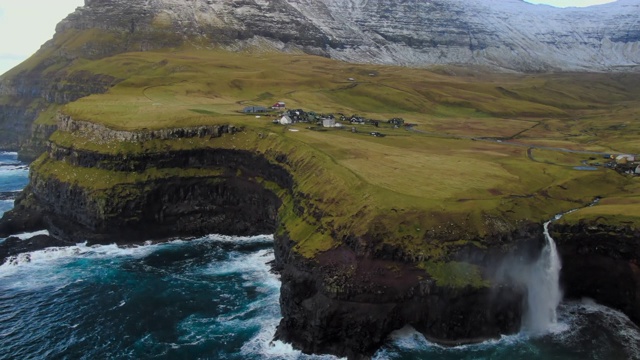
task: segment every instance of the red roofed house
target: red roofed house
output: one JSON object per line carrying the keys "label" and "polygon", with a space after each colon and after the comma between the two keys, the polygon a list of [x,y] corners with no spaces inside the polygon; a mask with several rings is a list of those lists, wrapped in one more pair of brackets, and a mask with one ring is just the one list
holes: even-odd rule
{"label": "red roofed house", "polygon": [[276,110],[280,110],[285,108],[285,102],[280,101],[278,102],[272,106],[272,109]]}

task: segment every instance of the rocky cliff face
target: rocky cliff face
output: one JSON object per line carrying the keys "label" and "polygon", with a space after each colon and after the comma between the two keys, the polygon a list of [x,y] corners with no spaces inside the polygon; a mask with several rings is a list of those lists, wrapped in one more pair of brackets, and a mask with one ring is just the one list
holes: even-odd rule
{"label": "rocky cliff face", "polygon": [[635,323],[640,323],[640,242],[640,230],[631,226],[612,226],[600,224],[596,221],[573,224],[552,225],[552,231],[557,243],[563,266],[561,276],[561,282],[565,291],[565,297],[576,298],[589,297],[600,303],[608,305],[624,311]]}
{"label": "rocky cliff face", "polygon": [[[119,34],[124,41],[106,47],[99,41],[87,43],[85,55],[94,56],[128,50],[141,50],[171,46],[187,41],[202,45],[223,45],[232,48],[258,44],[280,49],[301,49],[308,52],[322,54],[346,61],[420,66],[437,64],[482,65],[518,71],[576,70],[609,70],[640,65],[640,25],[640,4],[631,0],[623,0],[610,4],[580,9],[563,9],[532,5],[520,0],[493,2],[474,0],[395,1],[391,0],[346,1],[340,0],[236,0],[232,1],[204,0],[181,1],[173,0],[127,1],[110,0],[106,1],[87,1],[85,6],[59,24],[57,31],[98,29]],[[159,33],[178,34],[182,36],[158,37]]]}
{"label": "rocky cliff face", "polygon": [[[0,78],[0,98],[2,105],[0,105],[0,149],[7,150],[24,150],[21,154],[22,160],[31,161],[41,154],[46,148],[46,140],[56,128],[52,120],[50,124],[44,123],[34,125],[34,122],[42,112],[53,106],[65,104],[91,94],[103,93],[119,81],[115,78],[107,75],[98,75],[83,71],[69,73],[63,70],[44,74],[41,68],[37,67],[33,69],[22,71],[15,77]],[[44,62],[51,60],[55,63],[56,59],[48,59]]]}
{"label": "rocky cliff face", "polygon": [[180,151],[132,156],[113,156],[52,146],[49,155],[51,160],[64,162],[80,168],[95,168],[117,172],[143,172],[148,169],[191,168],[216,170],[211,176],[173,176],[157,179],[153,178],[119,184],[106,189],[97,190],[64,181],[37,171],[32,172],[29,186],[17,200],[15,209],[8,213],[0,226],[1,236],[46,227],[55,238],[70,242],[109,243],[116,239],[123,243],[183,236],[194,236],[215,233],[238,235],[253,235],[275,232],[277,212],[281,202],[275,194],[261,185],[259,181],[270,181],[285,189],[292,186],[290,175],[277,166],[271,164],[263,158],[243,151],[217,150]]}
{"label": "rocky cliff face", "polygon": [[[0,248],[0,255],[9,256],[47,246],[84,241],[91,243],[119,242],[123,244],[181,236],[192,236],[214,233],[245,235],[276,232],[276,267],[282,275],[281,306],[283,318],[276,335],[306,352],[338,354],[358,359],[373,354],[390,332],[410,324],[433,340],[449,344],[475,342],[519,331],[526,290],[517,283],[483,283],[456,285],[437,281],[411,257],[399,249],[377,254],[364,244],[376,244],[362,239],[352,239],[337,247],[311,258],[294,251],[295,241],[289,238],[284,221],[278,212],[291,201],[300,214],[314,212],[294,196],[296,185],[288,167],[297,166],[281,153],[256,153],[244,150],[216,148],[121,154],[100,153],[51,143],[47,155],[33,165],[30,184],[16,202],[15,209],[7,213],[0,222],[0,236],[47,228],[53,238],[34,239],[29,243],[9,241]],[[213,142],[221,136],[232,136],[230,126],[207,129],[168,129],[161,132],[124,132],[83,123],[61,115],[59,119],[59,131],[76,131],[101,141],[132,142],[203,136]],[[471,246],[458,250],[451,260],[470,261],[481,267],[501,257],[518,245],[487,251]],[[540,228],[534,227],[514,234],[503,234],[504,240],[516,244],[513,236],[521,237],[521,243],[534,244],[523,252],[539,249]],[[101,176],[125,178],[105,187],[81,180],[91,175],[86,171],[100,171]],[[56,175],[57,170],[77,173],[70,181]],[[167,176],[147,178],[144,174],[159,173],[177,168]],[[54,168],[47,168],[48,161],[59,165]],[[336,229],[325,229],[328,238]],[[190,173],[195,169],[200,170],[199,177]],[[135,176],[136,181],[127,181],[126,176]]]}
{"label": "rocky cliff face", "polygon": [[276,337],[292,344],[306,353],[329,353],[354,359],[370,357],[382,344],[390,333],[410,324],[432,341],[442,344],[455,345],[474,343],[497,338],[504,334],[513,334],[519,331],[526,301],[526,288],[515,283],[496,283],[484,286],[453,286],[436,282],[427,272],[415,267],[415,263],[362,256],[348,246],[339,247],[322,254],[312,261],[303,258],[291,251],[294,242],[290,240],[287,234],[276,235],[275,251],[276,264],[280,271],[282,283],[280,301],[283,318],[277,330]]}
{"label": "rocky cliff face", "polygon": [[[28,242],[6,241],[0,248],[0,257],[48,246],[85,241],[92,243],[117,242],[125,244],[155,239],[216,233],[242,235],[275,232],[276,269],[280,272],[282,281],[280,305],[283,318],[275,335],[307,353],[329,353],[356,359],[372,355],[391,332],[409,324],[433,341],[448,345],[475,342],[519,332],[528,292],[525,285],[507,277],[498,276],[500,263],[506,259],[517,259],[518,263],[528,263],[536,259],[543,244],[542,226],[524,222],[514,229],[493,232],[451,248],[443,262],[477,270],[477,275],[464,275],[478,280],[459,283],[436,276],[437,270],[426,267],[398,245],[379,248],[381,234],[369,233],[364,237],[333,238],[337,230],[328,227],[318,231],[338,245],[309,257],[296,251],[297,241],[289,236],[286,220],[296,222],[299,218],[285,220],[282,208],[295,208],[294,213],[324,215],[301,200],[306,195],[298,192],[294,176],[297,164],[268,143],[263,153],[237,149],[213,148],[125,153],[94,152],[51,143],[48,153],[32,167],[31,183],[17,201],[15,209],[7,213],[0,222],[0,236],[47,228],[54,239],[40,238]],[[636,320],[639,296],[637,233],[618,229],[582,227],[553,227],[565,265],[563,280],[570,296],[588,296],[623,310]],[[161,131],[123,132],[80,122],[61,115],[59,129],[94,137],[98,141],[132,142],[191,137],[203,137],[213,142],[236,131],[232,127],[169,129]],[[106,186],[97,186],[82,179],[90,177],[86,171],[99,171],[100,175],[122,179]],[[68,180],[56,175],[56,171],[71,171],[76,174]],[[605,275],[613,271],[623,282],[612,282]],[[451,268],[444,268],[446,274],[458,273]],[[57,163],[56,168],[47,168],[47,162]],[[146,176],[176,169],[161,176]]]}

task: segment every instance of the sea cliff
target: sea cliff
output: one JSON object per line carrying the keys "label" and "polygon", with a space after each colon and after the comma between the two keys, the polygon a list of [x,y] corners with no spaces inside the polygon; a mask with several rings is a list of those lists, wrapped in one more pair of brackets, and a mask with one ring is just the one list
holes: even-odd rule
{"label": "sea cliff", "polygon": [[[347,220],[335,216],[334,202],[341,202],[349,210],[349,193],[343,193],[331,166],[321,160],[323,155],[296,142],[293,146],[274,133],[226,124],[211,126],[138,131],[125,131],[81,121],[62,114],[58,116],[58,132],[53,135],[46,153],[33,163],[29,185],[0,223],[0,236],[46,228],[51,233],[50,244],[82,242],[128,244],[215,233],[239,235],[275,233],[275,270],[281,274],[281,323],[275,336],[308,353],[330,353],[354,359],[371,356],[391,332],[409,324],[433,341],[448,345],[484,341],[520,331],[527,304],[527,285],[504,275],[501,265],[517,259],[521,264],[533,263],[544,245],[541,224],[525,220],[514,224],[488,216],[484,232],[467,231],[462,242],[460,229],[436,225],[417,234],[406,234],[400,242],[388,226],[381,227],[380,210],[366,209],[367,202],[356,202],[357,211]],[[609,248],[619,250],[601,253],[595,264],[616,263],[620,273],[634,281],[607,288],[607,296],[600,296],[602,288],[589,286],[594,282],[576,275],[585,271],[584,254],[584,228],[567,226],[554,228],[565,264],[563,278],[569,296],[589,296],[621,309],[637,320],[637,249],[621,250],[613,244],[628,238],[631,245],[638,234],[618,229],[601,230],[610,234]],[[385,223],[396,224],[422,215],[405,210],[385,212]],[[330,182],[335,193],[314,194],[315,183]],[[40,239],[25,251],[48,243]],[[354,226],[354,222],[365,222],[366,227]],[[6,256],[22,250],[14,248]]]}
{"label": "sea cliff", "polygon": [[[475,263],[455,263],[455,253],[440,261],[450,277],[460,272],[458,280],[430,275],[426,257],[418,259],[406,249],[390,245],[380,246],[386,240],[370,233],[367,240],[322,224],[325,213],[320,206],[311,206],[295,178],[300,170],[293,154],[281,153],[271,142],[266,153],[237,149],[209,147],[154,152],[108,153],[70,147],[52,140],[48,152],[32,165],[30,184],[0,224],[2,235],[46,227],[56,241],[123,244],[212,233],[247,235],[275,232],[276,268],[281,274],[283,282],[281,300],[283,319],[277,335],[307,352],[345,355],[354,358],[371,355],[392,331],[411,324],[434,340],[449,344],[474,342],[519,331],[525,290],[521,286],[507,283],[493,284],[483,269],[487,262],[506,255],[510,250],[480,251],[474,247],[460,247],[460,258],[474,258]],[[135,142],[139,145],[156,141],[205,140],[211,144],[233,137],[255,136],[254,141],[271,141],[262,134],[250,134],[229,125],[191,130],[187,128],[141,133],[115,131],[102,126],[75,122],[68,117],[59,116],[59,132],[78,133],[91,137],[94,142]],[[305,239],[292,239],[290,234],[299,226],[312,228],[319,244],[305,246]],[[539,230],[534,230],[526,241],[538,242]]]}

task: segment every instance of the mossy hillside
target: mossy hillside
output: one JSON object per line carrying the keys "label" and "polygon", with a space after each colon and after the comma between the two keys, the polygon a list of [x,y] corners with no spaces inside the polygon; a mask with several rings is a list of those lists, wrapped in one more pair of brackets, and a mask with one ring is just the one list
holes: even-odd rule
{"label": "mossy hillside", "polygon": [[[72,104],[66,111],[80,120],[100,121],[116,128],[134,128],[143,114],[146,122],[139,127],[184,126],[229,116],[225,121],[237,121],[238,111],[246,104],[268,105],[279,100],[285,100],[289,107],[326,112],[354,113],[380,119],[401,116],[425,129],[448,133],[500,137],[517,136],[531,141],[546,140],[564,141],[585,146],[624,150],[624,146],[616,146],[616,137],[633,146],[628,131],[614,130],[621,125],[633,126],[634,106],[637,102],[638,87],[635,75],[624,76],[604,74],[517,75],[472,73],[461,76],[448,76],[419,69],[347,64],[313,56],[254,51],[234,53],[219,50],[203,51],[183,47],[172,52],[162,51],[127,53],[91,60],[81,56],[65,63],[62,70],[70,76],[77,72],[108,75],[125,81],[112,89],[107,97]],[[28,70],[31,63],[38,64],[53,55],[46,52],[59,46],[73,48],[82,43],[84,38],[101,38],[95,34],[65,33],[54,39],[54,46],[45,46],[35,58],[20,66],[22,70]],[[186,109],[193,109],[213,115],[208,119],[193,111],[187,114]],[[525,97],[525,92],[537,95]]]}
{"label": "mossy hillside", "polygon": [[[501,93],[488,84],[479,83],[472,86],[468,82],[418,69],[403,69],[399,71],[392,67],[374,66],[355,66],[313,56],[272,53],[232,53],[217,51],[182,51],[174,53],[160,52],[126,53],[96,61],[78,59],[72,66],[73,71],[88,71],[94,73],[108,74],[120,78],[131,79],[126,84],[154,86],[172,84],[171,80],[190,80],[196,77],[198,81],[192,82],[192,86],[197,84],[208,93],[231,96],[235,93],[249,94],[253,90],[261,91],[257,95],[269,93],[274,97],[281,95],[280,88],[290,87],[288,95],[312,93],[325,96],[340,95],[366,99],[373,98],[375,107],[412,94],[411,100],[420,104],[428,104],[429,96],[424,96],[424,91],[431,91],[436,94],[462,101],[473,95],[478,97],[478,103],[484,103],[490,95],[495,100],[501,100]],[[361,77],[361,73],[369,69],[376,72],[376,77]],[[400,108],[411,107],[405,99],[398,102]],[[356,83],[349,82],[345,76],[357,76]],[[437,103],[438,97],[433,95],[433,103]],[[274,91],[263,91],[270,86]],[[515,106],[508,106],[509,109],[516,110]],[[197,86],[188,90],[198,90]],[[345,99],[348,104],[352,99]],[[165,82],[158,83],[152,79]],[[405,83],[411,80],[414,84]]]}
{"label": "mossy hillside", "polygon": [[481,270],[477,265],[470,264],[462,262],[423,262],[418,265],[418,267],[428,272],[436,281],[439,286],[446,286],[458,288],[469,286],[477,288],[488,287],[492,284],[487,279],[483,278]]}
{"label": "mossy hillside", "polygon": [[[568,166],[572,157],[561,154],[545,154],[543,161],[531,161],[525,148],[502,143],[471,140],[477,137],[517,138],[521,141],[556,142],[571,148],[612,148],[618,144],[602,142],[582,126],[594,124],[597,114],[612,125],[619,120],[604,115],[618,111],[627,114],[629,104],[634,104],[633,89],[609,95],[610,83],[625,82],[606,76],[512,76],[504,75],[453,77],[418,69],[346,64],[312,56],[265,53],[234,53],[190,50],[177,53],[158,52],[130,53],[77,65],[84,71],[126,71],[127,78],[105,94],[91,96],[66,106],[63,111],[75,119],[101,123],[115,129],[142,129],[227,124],[245,129],[240,133],[213,139],[204,138],[97,144],[80,134],[56,133],[51,140],[62,146],[114,154],[159,153],[183,149],[220,148],[250,150],[289,170],[297,184],[291,193],[280,193],[283,200],[280,232],[288,232],[297,243],[294,250],[312,259],[317,253],[340,245],[348,238],[359,238],[376,252],[386,244],[402,249],[407,258],[437,264],[446,263],[447,256],[464,246],[489,247],[492,236],[516,230],[521,223],[547,221],[553,214],[588,204],[595,196],[614,197],[626,191],[630,179],[611,171],[579,172]],[[245,104],[268,105],[282,99],[290,107],[323,112],[357,114],[379,119],[400,116],[426,130],[426,134],[384,127],[385,139],[368,136],[371,126],[357,126],[357,133],[339,130],[313,131],[302,125],[289,128],[271,124],[271,118],[249,116],[238,113]],[[523,92],[527,89],[541,89],[536,101],[514,99],[512,92]],[[600,101],[594,107],[591,97],[579,96],[587,82]],[[516,116],[498,117],[486,109],[493,104]],[[552,108],[551,100],[560,101],[571,98],[571,106]],[[589,115],[595,117],[587,124],[574,117]],[[606,130],[613,135],[624,133],[616,127]]]}
{"label": "mossy hillside", "polygon": [[[297,243],[293,250],[310,259],[318,253],[340,245],[348,236],[368,239],[379,249],[386,244],[401,248],[408,257],[417,261],[427,260],[434,275],[444,268],[452,271],[461,267],[446,264],[448,255],[469,244],[481,248],[492,246],[481,239],[492,234],[515,231],[520,221],[542,222],[553,214],[587,204],[593,197],[621,191],[626,179],[613,172],[594,173],[570,171],[564,166],[531,162],[526,158],[525,149],[514,149],[499,144],[434,138],[397,130],[397,135],[380,139],[344,131],[320,132],[302,129],[294,133],[269,123],[246,128],[243,132],[212,139],[204,138],[150,141],[142,143],[117,143],[97,145],[77,134],[58,132],[51,139],[57,144],[111,153],[130,154],[194,149],[219,148],[246,150],[262,154],[271,161],[285,167],[294,177],[296,185],[292,193],[280,189],[276,192],[283,200],[279,232],[286,232]],[[431,275],[443,282],[460,285],[463,278],[468,278],[471,284],[479,284],[477,276],[467,271],[449,272],[447,276]],[[88,180],[87,186],[95,186],[91,177],[71,175],[66,181]],[[134,175],[129,181],[146,179],[145,175]],[[74,170],[64,168],[64,174],[74,174]],[[389,170],[396,166],[402,171]]]}
{"label": "mossy hillside", "polygon": [[613,196],[607,196],[602,198],[595,204],[564,215],[557,223],[568,225],[583,224],[590,226],[602,225],[627,228],[636,230],[640,228],[640,197],[638,193],[640,190],[640,178],[632,178],[620,192]]}
{"label": "mossy hillside", "polygon": [[[282,127],[270,125],[268,120],[260,120],[253,117],[235,114],[228,117],[212,112],[207,117],[192,111],[193,103],[183,104],[175,100],[177,108],[170,106],[162,112],[162,116],[173,116],[181,121],[172,125],[185,124],[220,123],[232,119],[235,124],[261,131],[297,138],[327,154],[336,162],[352,171],[366,183],[374,183],[377,187],[375,194],[388,204],[392,202],[406,203],[418,208],[430,207],[424,205],[450,198],[456,202],[439,203],[438,212],[453,213],[457,207],[466,213],[468,207],[493,211],[499,205],[505,203],[506,214],[514,213],[514,219],[521,215],[533,221],[541,220],[549,212],[537,206],[531,206],[532,201],[523,198],[538,196],[538,200],[550,198],[543,191],[555,182],[562,183],[562,176],[569,178],[598,175],[570,172],[558,177],[547,169],[557,169],[552,166],[537,165],[526,162],[524,149],[507,147],[502,145],[447,139],[437,135],[433,136],[406,133],[403,129],[385,130],[391,135],[383,139],[373,139],[364,134],[354,134],[339,131],[321,132],[304,131],[288,134]],[[196,139],[185,139],[180,141],[151,143],[140,146],[132,143],[101,147],[96,151],[149,151],[148,147],[169,149],[173,147],[198,146],[203,142]],[[140,112],[128,119],[128,127],[146,127],[157,120],[156,113]],[[578,197],[567,196],[567,205],[548,205],[568,209],[587,201],[594,195],[583,189],[575,192]],[[76,146],[92,146],[90,141],[80,142],[69,138],[66,143],[72,143]],[[105,105],[105,112],[100,111],[98,118],[117,115],[109,111]],[[504,120],[499,123],[528,123],[529,121],[519,121]],[[91,100],[98,102],[110,95],[100,95]],[[135,93],[135,87],[127,88],[127,92]],[[497,199],[494,194],[500,195],[507,199]],[[136,116],[143,119],[142,123],[135,120]],[[520,131],[522,126],[517,126],[516,131]],[[380,187],[391,191],[380,191]],[[76,104],[90,100],[84,99]],[[196,103],[202,100],[196,97]],[[471,180],[474,186],[469,186]],[[184,105],[190,108],[185,110]]]}
{"label": "mossy hillside", "polygon": [[[637,123],[637,105],[640,92],[638,76],[633,74],[570,74],[524,75],[493,74],[470,70],[458,71],[461,76],[452,76],[421,69],[396,68],[388,66],[354,65],[302,54],[284,54],[253,49],[243,53],[232,53],[217,49],[204,51],[182,46],[164,51],[152,51],[111,56],[109,52],[84,54],[95,42],[97,48],[110,49],[127,42],[133,49],[141,46],[141,42],[123,34],[128,40],[123,42],[119,35],[95,30],[69,30],[59,34],[30,59],[2,77],[10,79],[21,73],[35,71],[42,76],[82,72],[107,75],[127,81],[111,90],[111,109],[99,104],[102,100],[72,106],[68,111],[79,119],[108,122],[115,128],[135,128],[134,122],[143,114],[153,119],[140,127],[183,126],[212,120],[185,113],[182,104],[196,105],[191,108],[221,117],[238,115],[237,111],[245,104],[269,105],[276,100],[286,100],[289,106],[325,112],[357,113],[379,119],[400,116],[427,129],[448,133],[507,138],[515,135],[530,142],[553,141],[593,148],[610,149],[623,152],[640,151],[632,135]],[[161,20],[157,25],[160,33],[167,35]],[[124,104],[130,105],[116,117],[117,109]],[[224,121],[237,121],[234,116]],[[530,129],[523,120],[531,121]],[[168,45],[173,41],[159,42]]]}
{"label": "mossy hillside", "polygon": [[53,177],[60,181],[74,186],[78,186],[93,192],[97,192],[107,190],[119,185],[140,183],[170,178],[213,178],[221,175],[223,170],[217,169],[202,169],[192,168],[188,169],[166,168],[150,168],[142,172],[113,171],[96,168],[88,168],[71,165],[65,162],[50,159],[47,155],[43,155],[37,160],[32,163],[32,168],[34,173],[41,177]]}

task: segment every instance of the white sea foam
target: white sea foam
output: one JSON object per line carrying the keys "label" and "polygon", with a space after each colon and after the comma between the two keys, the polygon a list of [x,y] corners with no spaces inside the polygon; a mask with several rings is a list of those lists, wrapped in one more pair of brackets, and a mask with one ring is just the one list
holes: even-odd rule
{"label": "white sea foam", "polygon": [[505,335],[498,339],[485,341],[481,343],[456,346],[452,347],[448,346],[443,346],[430,342],[419,332],[409,325],[403,328],[395,331],[390,334],[388,338],[388,346],[384,347],[373,356],[373,360],[384,360],[399,356],[398,351],[405,353],[427,352],[433,354],[444,354],[448,353],[452,355],[466,353],[470,351],[509,346],[527,341],[527,336],[523,334],[509,335]]}
{"label": "white sea foam", "polygon": [[0,174],[5,173],[10,173],[18,171],[24,171],[28,172],[29,168],[28,166],[13,162],[9,163],[4,162],[0,162]]}
{"label": "white sea foam", "polygon": [[[125,246],[119,246],[115,244],[107,245],[97,245],[89,246],[85,243],[76,244],[75,246],[61,247],[52,247],[41,250],[19,254],[19,255],[9,257],[5,263],[0,266],[0,278],[17,274],[23,272],[27,273],[39,270],[45,272],[47,268],[67,264],[79,258],[92,259],[104,259],[124,257],[140,258],[146,256],[162,247],[180,245],[186,243],[187,241],[179,239],[173,241],[161,243],[151,243],[147,242],[143,245]],[[202,238],[193,240],[195,242],[205,242],[218,241],[229,242],[233,241],[240,242],[266,242],[273,241],[273,237],[267,236],[243,237],[236,238],[228,236],[210,235]],[[27,237],[34,234],[23,234],[22,236]],[[42,285],[47,285],[44,281]],[[246,263],[251,265],[251,262]],[[255,256],[262,256],[258,254]]]}
{"label": "white sea foam", "polygon": [[221,275],[238,273],[242,273],[246,280],[259,279],[263,280],[265,284],[269,284],[270,286],[279,288],[279,280],[270,272],[270,267],[265,264],[274,260],[273,250],[267,249],[252,253],[249,255],[237,252],[230,253],[230,259],[222,266],[218,263],[212,263],[202,271],[209,274],[216,275]]}
{"label": "white sea foam", "polygon": [[[162,248],[176,246],[182,246],[187,243],[210,242],[266,243],[274,241],[272,236],[236,237],[216,235],[210,235],[202,238],[191,240],[178,239],[173,241],[160,243],[146,242],[142,245],[124,246],[112,245],[98,245],[88,246],[84,243],[66,247],[53,247],[9,257],[0,267],[0,280],[5,279],[5,285],[13,288],[30,289],[37,289],[50,286],[63,287],[80,279],[84,276],[81,270],[69,271],[69,268],[74,268],[79,262],[89,260],[106,260],[122,258],[143,258]],[[253,276],[257,278],[262,277],[270,279],[273,274],[269,274],[269,267],[263,263],[273,260],[273,255],[270,249],[271,254],[269,258],[264,252],[253,253],[250,258],[238,258],[239,261],[232,261],[228,263],[230,267],[234,267],[246,277],[248,268],[253,267],[259,271]],[[257,290],[262,292],[280,289],[278,279],[262,284]],[[247,278],[248,283],[256,279]],[[216,268],[215,263],[210,268]],[[223,265],[220,269],[226,269]],[[264,285],[268,288],[263,290]]]}
{"label": "white sea foam", "polygon": [[152,246],[144,246],[123,248],[116,245],[100,245],[88,246],[84,243],[73,246],[63,247],[52,247],[36,251],[24,253],[9,257],[5,263],[0,266],[0,277],[23,271],[30,271],[45,268],[66,263],[78,258],[112,258],[124,256],[140,257],[146,255],[154,250]]}
{"label": "white sea foam", "polygon": [[[165,246],[185,244],[190,241],[178,239],[167,242],[146,242],[142,245],[119,246],[115,244],[86,246],[86,243],[81,243],[74,246],[62,247],[53,247],[31,252],[20,254],[13,257],[0,267],[0,271],[5,268],[38,263],[49,263],[71,258],[83,257],[94,258],[104,258],[128,256],[131,257],[141,257],[145,256],[161,247]],[[209,235],[202,238],[191,240],[194,242],[206,242],[215,241],[245,243],[256,242],[263,242],[267,243],[273,241],[273,237],[269,235],[249,237],[241,237],[235,238],[230,236],[216,235]],[[47,235],[50,233],[46,230],[36,232],[13,235],[23,240],[42,234]],[[260,257],[266,256],[259,252],[254,255]]]}
{"label": "white sea foam", "polygon": [[274,241],[274,235],[267,235],[247,236],[243,237],[239,236],[233,236],[214,234],[212,234],[200,239],[203,240],[219,242],[244,243],[270,243]]}
{"label": "white sea foam", "polygon": [[[224,269],[218,269],[217,274],[223,274],[235,272],[242,273],[244,278],[267,296],[250,304],[242,313],[232,316],[233,319],[217,319],[230,327],[245,327],[257,325],[259,329],[258,333],[243,345],[240,351],[240,355],[246,358],[275,359],[282,360],[303,360],[307,359],[322,360],[333,360],[339,358],[328,355],[307,355],[298,350],[293,349],[292,345],[279,341],[273,341],[277,326],[281,318],[278,304],[280,284],[279,276],[272,272],[268,263],[274,260],[273,250],[262,250],[251,254],[237,257],[225,264]],[[239,320],[245,315],[252,312],[258,314],[249,320]]]}
{"label": "white sea foam", "polygon": [[16,237],[20,239],[21,240],[27,240],[33,237],[41,235],[49,235],[49,232],[46,230],[40,230],[40,231],[24,233],[12,235],[12,237]]}
{"label": "white sea foam", "polygon": [[260,332],[241,347],[241,355],[246,358],[252,358],[286,360],[331,360],[342,359],[335,356],[329,355],[310,355],[304,354],[300,351],[295,349],[289,344],[279,341],[273,341],[273,339],[279,319],[279,317],[267,318],[262,319]]}
{"label": "white sea foam", "polygon": [[[252,253],[232,252],[228,260],[213,263],[201,271],[205,274],[212,275],[240,274],[245,282],[244,286],[251,286],[264,295],[249,303],[244,305],[241,310],[223,314],[214,320],[191,315],[179,327],[184,333],[181,337],[182,341],[197,343],[206,340],[206,334],[203,338],[203,327],[209,329],[211,337],[229,331],[239,332],[247,329],[258,328],[257,333],[241,347],[239,355],[245,358],[276,359],[284,360],[305,359],[336,359],[332,356],[309,356],[293,349],[291,345],[272,340],[281,317],[278,304],[280,284],[278,275],[272,273],[269,263],[275,259],[272,249],[263,249]],[[267,242],[273,240],[271,236],[243,238],[211,236],[212,241],[251,242]]]}

